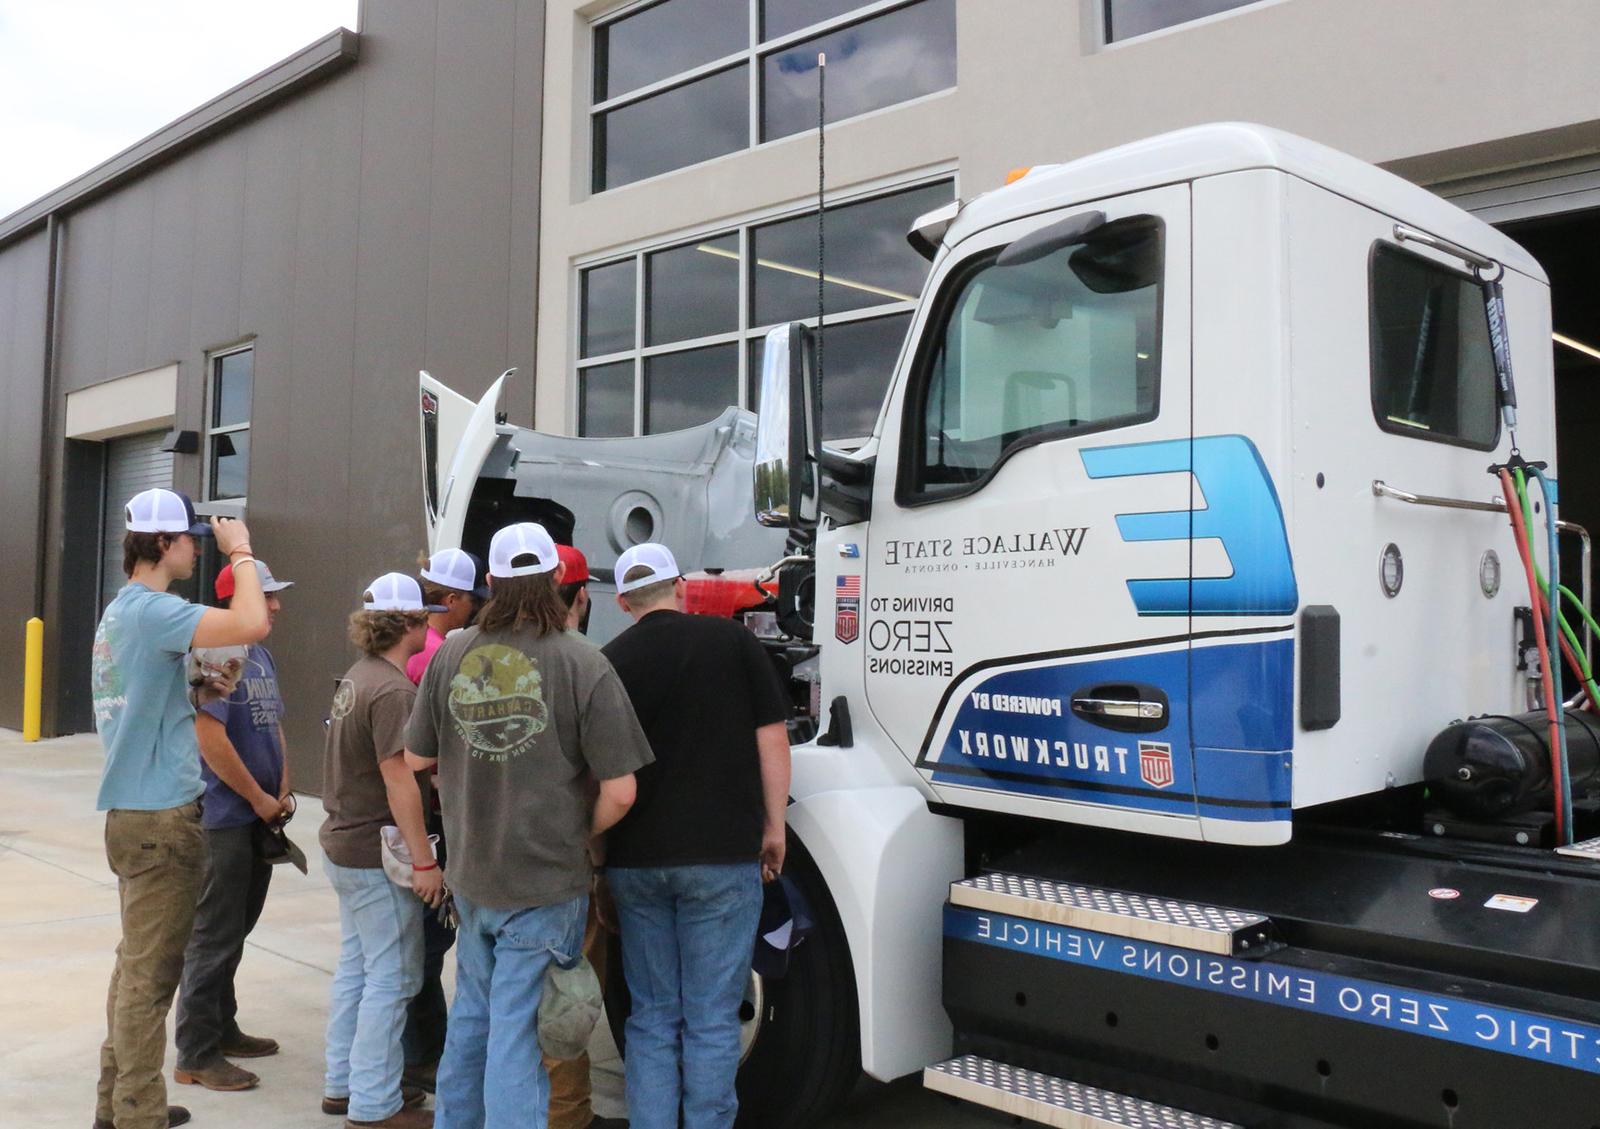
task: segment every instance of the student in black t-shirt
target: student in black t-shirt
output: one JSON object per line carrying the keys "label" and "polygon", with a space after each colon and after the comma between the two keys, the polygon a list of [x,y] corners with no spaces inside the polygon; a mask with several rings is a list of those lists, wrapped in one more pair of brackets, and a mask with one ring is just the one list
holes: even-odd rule
{"label": "student in black t-shirt", "polygon": [[782,871],[790,767],[784,696],[770,661],[753,635],[734,621],[680,612],[684,583],[670,551],[658,544],[641,544],[622,554],[615,567],[620,604],[636,623],[603,649],[623,681],[656,760],[638,772],[636,805],[610,832],[606,846],[607,881],[616,904],[632,1010],[626,1026],[626,1085],[631,1129],[678,1129],[702,1129],[728,1129],[738,1108],[734,1084],[739,1060],[739,1007],[747,978],[762,899],[761,885]]}

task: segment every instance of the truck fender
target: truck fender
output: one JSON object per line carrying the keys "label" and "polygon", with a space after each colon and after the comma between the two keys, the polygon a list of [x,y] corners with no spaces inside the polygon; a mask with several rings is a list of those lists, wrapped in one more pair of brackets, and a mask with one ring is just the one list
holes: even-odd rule
{"label": "truck fender", "polygon": [[862,1069],[871,1076],[887,1082],[949,1056],[953,1032],[942,1007],[942,909],[951,882],[963,876],[963,826],[959,820],[932,814],[922,791],[906,785],[864,788],[841,788],[812,793],[790,804],[787,823],[814,860],[833,899],[849,945],[859,1001]]}

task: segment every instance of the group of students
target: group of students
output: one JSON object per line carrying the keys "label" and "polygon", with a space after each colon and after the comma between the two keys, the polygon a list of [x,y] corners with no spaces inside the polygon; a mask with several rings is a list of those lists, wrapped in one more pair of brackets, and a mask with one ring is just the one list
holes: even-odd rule
{"label": "group of students", "polygon": [[[624,1066],[630,1125],[638,1129],[731,1127],[740,1047],[739,1017],[764,891],[783,869],[789,764],[784,693],[759,642],[732,620],[683,615],[684,578],[664,545],[634,545],[616,563],[617,600],[635,624],[602,649],[586,639],[588,564],[535,523],[517,523],[494,534],[487,568],[458,548],[435,553],[417,575],[388,573],[369,584],[348,628],[360,656],[338,681],[328,710],[320,838],[325,871],[338,899],[342,942],[330,997],[322,1110],[356,1126],[605,1128],[590,1107],[587,1059],[547,1060],[540,1050],[540,1005],[549,972],[587,958],[603,972],[607,929],[618,932],[630,997]],[[152,489],[127,504],[126,585],[107,607],[97,632],[93,673],[96,719],[107,753],[98,806],[107,813],[106,851],[121,892],[123,934],[109,996],[95,1129],[156,1129],[189,1121],[188,1111],[165,1104],[165,1015],[180,984],[175,1081],[221,1090],[251,1089],[259,1079],[230,1060],[277,1053],[277,1042],[239,1029],[233,979],[268,890],[271,842],[293,811],[281,730],[283,707],[266,638],[286,588],[254,555],[242,521],[199,522],[182,494]],[[166,590],[194,573],[198,538],[212,535],[228,563],[216,579],[220,607],[200,608]],[[238,678],[194,673],[189,651],[231,645],[250,648]],[[452,943],[456,952],[455,1000],[447,1009],[440,974]]]}

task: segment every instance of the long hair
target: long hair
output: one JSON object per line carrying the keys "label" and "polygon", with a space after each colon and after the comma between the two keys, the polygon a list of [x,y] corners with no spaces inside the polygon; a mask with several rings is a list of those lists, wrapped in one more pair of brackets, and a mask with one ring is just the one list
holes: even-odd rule
{"label": "long hair", "polygon": [[554,581],[554,571],[519,577],[494,577],[490,599],[479,614],[476,622],[481,632],[490,634],[532,629],[540,636],[563,632],[566,626],[567,612]]}
{"label": "long hair", "polygon": [[350,641],[366,655],[380,656],[393,647],[414,627],[426,623],[426,613],[418,612],[358,610],[350,615],[347,628]]}
{"label": "long hair", "polygon": [[177,538],[178,534],[161,532],[141,532],[127,531],[123,541],[123,572],[131,578],[136,567],[141,564],[159,565],[168,549]]}

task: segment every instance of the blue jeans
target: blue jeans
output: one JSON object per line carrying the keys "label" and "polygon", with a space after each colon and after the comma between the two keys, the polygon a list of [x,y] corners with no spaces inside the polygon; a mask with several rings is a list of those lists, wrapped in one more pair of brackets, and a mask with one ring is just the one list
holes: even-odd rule
{"label": "blue jeans", "polygon": [[457,892],[454,899],[458,913],[456,990],[437,1079],[435,1129],[546,1129],[550,1089],[538,1041],[537,1013],[549,964],[571,967],[581,957],[588,895],[549,905],[515,910],[498,910],[476,905]]}
{"label": "blue jeans", "polygon": [[735,1083],[739,1062],[740,1006],[748,979],[763,895],[758,863],[647,868],[611,868],[606,877],[617,907],[625,973],[633,1007],[626,1024],[625,1081],[631,1129],[678,1129],[680,1105],[683,1129],[730,1129],[737,1111]]}
{"label": "blue jeans", "polygon": [[326,1041],[325,1096],[349,1099],[349,1119],[374,1122],[389,1117],[402,1108],[401,1077],[404,1063],[401,1040],[407,1005],[421,984],[423,902],[411,892],[394,885],[380,868],[345,868],[324,858],[324,869],[340,901],[341,951],[332,986]]}

